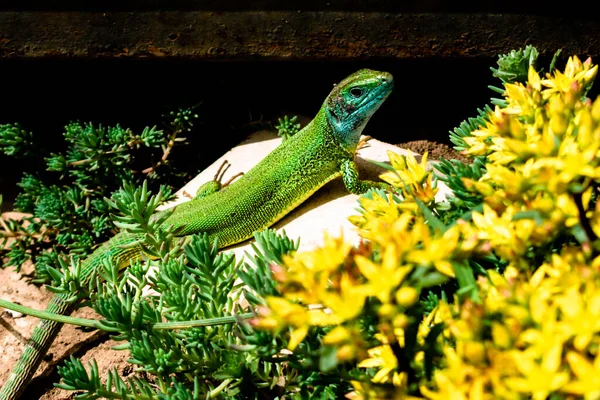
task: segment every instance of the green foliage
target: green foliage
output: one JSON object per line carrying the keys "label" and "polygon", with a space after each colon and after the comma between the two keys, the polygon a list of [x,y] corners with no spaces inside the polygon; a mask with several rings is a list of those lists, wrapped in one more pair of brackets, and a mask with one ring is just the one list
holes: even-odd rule
{"label": "green foliage", "polygon": [[180,108],[169,113],[171,120],[168,124],[173,132],[182,132],[191,131],[193,126],[193,120],[198,118],[198,114],[194,113],[193,110],[198,106],[195,106],[191,108]]}
{"label": "green foliage", "polygon": [[484,126],[487,120],[487,114],[493,109],[487,104],[483,109],[477,109],[478,116],[472,117],[464,121],[456,128],[450,132],[450,141],[455,145],[454,149],[460,152],[464,151],[470,147],[464,142],[464,138],[470,136],[472,132]]}
{"label": "green foliage", "polygon": [[[338,399],[350,390],[349,384],[339,380],[340,373],[350,378],[355,371],[347,369],[335,359],[335,354],[319,350],[323,336],[331,329],[320,329],[310,334],[293,354],[281,352],[287,342],[288,329],[275,333],[254,329],[251,321],[244,320],[256,305],[264,305],[264,297],[279,293],[272,276],[271,267],[296,250],[299,243],[269,229],[255,234],[256,244],[244,263],[236,262],[232,253],[218,251],[218,242],[210,243],[205,233],[182,239],[175,238],[159,212],[158,218],[151,213],[162,197],[151,195],[146,186],[126,185],[106,201],[113,210],[124,211],[114,218],[125,231],[140,236],[139,245],[144,246],[154,259],[135,262],[120,275],[118,266],[107,260],[98,270],[93,283],[89,285],[90,305],[104,318],[100,322],[101,329],[111,333],[113,339],[124,342],[114,348],[130,352],[130,362],[146,375],[135,374],[124,381],[115,370],[110,370],[104,384],[94,360],[85,367],[78,359],[72,358],[58,369],[62,379],[57,386],[69,390],[82,391],[78,398],[137,399],[188,399],[211,398],[254,399],[287,397],[293,399]],[[82,284],[75,278],[57,274],[58,287],[77,289]],[[251,303],[243,307],[242,298]]]}
{"label": "green foliage", "polygon": [[[236,280],[238,271],[249,282],[254,283],[255,297],[265,292],[259,284],[269,282],[268,262],[281,259],[282,255],[295,250],[299,244],[270,230],[257,234],[256,256],[252,258],[254,265],[236,263],[232,253],[218,251],[218,242],[210,243],[206,234],[195,235],[181,241],[174,237],[170,227],[163,226],[163,214],[152,214],[162,197],[149,195],[146,184],[139,188],[127,184],[107,202],[113,209],[125,212],[114,218],[125,232],[139,234],[140,242],[154,259],[135,263],[119,276],[119,267],[108,261],[97,272],[96,285],[91,296],[91,305],[103,318],[102,329],[112,333],[115,340],[126,341],[117,349],[130,351],[130,361],[151,376],[151,383],[135,376],[124,383],[113,369],[106,384],[101,383],[95,363],[89,364],[87,369],[75,358],[59,369],[62,379],[60,387],[70,390],[84,390],[83,398],[137,399],[154,398],[274,398],[282,389],[279,379],[287,374],[282,363],[286,359],[277,357],[280,348],[272,345],[283,342],[277,336],[261,332],[259,338],[248,323],[238,318],[238,324],[205,324],[201,322],[240,314],[245,311],[239,303],[243,292]],[[178,329],[153,329],[155,323],[184,321]],[[293,383],[297,375],[292,371],[288,381]],[[149,293],[144,290],[148,284],[154,290]],[[254,343],[249,343],[248,338],[255,338]]]}
{"label": "green foliage", "polygon": [[28,156],[32,152],[34,145],[34,138],[31,132],[27,131],[18,123],[12,124],[0,124],[0,152],[1,152],[9,156],[22,157]]}
{"label": "green foliage", "polygon": [[298,116],[289,117],[285,114],[283,118],[278,118],[278,123],[275,127],[278,131],[278,135],[285,140],[297,133],[301,129],[301,124],[296,122]]}
{"label": "green foliage", "polygon": [[[86,392],[77,396],[79,400],[90,400],[102,398],[109,399],[123,399],[127,398],[146,399],[153,399],[154,391],[150,383],[143,379],[134,377],[124,381],[115,370],[111,370],[108,375],[106,383],[102,384],[97,364],[95,360],[89,363],[87,370],[79,360],[71,356],[70,361],[67,361],[65,366],[59,366],[58,371],[63,377],[63,382],[55,386],[67,390],[83,390]],[[185,391],[185,395],[177,398],[182,399],[194,399],[193,394]]]}
{"label": "green foliage", "polygon": [[277,295],[276,281],[272,278],[271,266],[282,263],[282,255],[287,254],[298,249],[300,240],[294,241],[286,237],[284,231],[282,235],[278,235],[272,230],[266,230],[255,234],[256,244],[251,244],[254,254],[247,254],[246,256],[251,263],[247,265],[245,269],[239,271],[238,273],[243,282],[249,290],[245,290],[244,296],[254,306],[263,305],[262,299],[267,296]]}
{"label": "green foliage", "polygon": [[539,53],[535,47],[528,45],[523,49],[513,50],[506,54],[499,55],[497,63],[499,68],[491,68],[494,76],[500,79],[503,83],[526,82],[528,74],[529,66],[535,66]]}
{"label": "green foliage", "polygon": [[81,264],[75,257],[71,257],[68,264],[66,260],[61,257],[57,257],[56,261],[57,269],[49,265],[45,271],[52,278],[52,284],[47,285],[47,289],[54,293],[69,295],[66,301],[73,302],[86,298],[89,294],[87,285],[82,276],[82,271]]}
{"label": "green foliage", "polygon": [[452,223],[465,214],[479,207],[483,201],[483,195],[474,192],[466,187],[464,179],[471,179],[476,181],[484,175],[486,171],[484,161],[480,158],[475,158],[470,164],[462,162],[458,160],[447,160],[442,158],[435,167],[440,174],[436,174],[436,178],[440,181],[444,182],[448,187],[452,188],[452,195],[447,197],[445,203],[440,203],[437,207],[440,217],[445,224]]}
{"label": "green foliage", "polygon": [[[149,126],[138,133],[120,126],[106,127],[90,123],[72,122],[65,126],[64,137],[67,149],[62,153],[49,153],[45,158],[47,172],[25,173],[19,185],[22,190],[15,201],[15,208],[28,215],[19,220],[7,221],[0,232],[0,238],[6,239],[10,237],[15,239],[8,249],[0,250],[0,257],[8,259],[7,265],[19,269],[24,262],[32,259],[36,268],[37,282],[48,282],[51,278],[48,267],[56,267],[61,253],[81,258],[90,253],[97,244],[105,241],[116,233],[115,227],[110,218],[110,207],[103,199],[110,196],[123,182],[136,186],[146,180],[152,188],[160,188],[163,199],[169,199],[174,186],[180,184],[184,174],[176,170],[169,160],[169,156],[176,144],[186,140],[181,134],[191,131],[196,115],[189,108],[170,112],[165,131]],[[7,155],[18,157],[40,157],[34,153],[36,136],[26,131],[18,124],[0,126],[0,149]]]}

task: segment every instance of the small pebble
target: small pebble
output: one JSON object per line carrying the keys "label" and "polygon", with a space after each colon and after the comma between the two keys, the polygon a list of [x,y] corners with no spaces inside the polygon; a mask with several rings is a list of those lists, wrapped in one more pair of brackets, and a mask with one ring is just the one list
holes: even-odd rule
{"label": "small pebble", "polygon": [[4,314],[5,314],[13,318],[14,319],[21,318],[25,315],[23,313],[11,310],[6,310],[8,309],[4,310]]}

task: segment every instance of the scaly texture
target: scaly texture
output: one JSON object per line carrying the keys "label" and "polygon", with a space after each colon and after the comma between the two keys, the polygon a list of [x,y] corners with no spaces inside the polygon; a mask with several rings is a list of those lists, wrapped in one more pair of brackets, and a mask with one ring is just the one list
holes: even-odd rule
{"label": "scaly texture", "polygon": [[[361,133],[370,118],[388,96],[393,86],[392,76],[388,73],[369,70],[360,70],[345,79],[333,89],[316,116],[306,127],[283,143],[243,176],[222,190],[177,206],[165,224],[183,228],[179,234],[183,236],[204,232],[208,233],[211,240],[218,237],[220,247],[225,247],[250,238],[254,232],[269,227],[300,204],[326,183],[341,175],[348,190],[353,193],[361,193],[372,187],[383,187],[382,183],[359,180],[354,158]],[[62,324],[43,320],[35,330],[26,348],[5,385],[0,391],[0,400],[16,399],[24,389],[59,331]],[[108,257],[119,261],[122,267],[128,266],[130,261],[142,256],[140,247],[125,249],[119,247],[124,244],[132,243],[138,237],[122,232],[104,244],[87,258],[83,264],[84,281],[90,277],[94,269]],[[63,296],[56,296],[47,308],[49,312],[67,315],[74,309],[75,304],[67,304]]]}

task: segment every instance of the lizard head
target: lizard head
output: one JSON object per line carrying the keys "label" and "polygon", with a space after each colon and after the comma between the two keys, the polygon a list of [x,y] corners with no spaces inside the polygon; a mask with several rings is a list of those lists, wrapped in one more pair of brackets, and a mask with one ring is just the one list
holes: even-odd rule
{"label": "lizard head", "polygon": [[327,121],[340,145],[349,152],[355,151],[363,129],[371,117],[389,95],[393,87],[393,77],[390,73],[363,69],[352,74],[336,85],[325,101],[323,108],[326,115]]}

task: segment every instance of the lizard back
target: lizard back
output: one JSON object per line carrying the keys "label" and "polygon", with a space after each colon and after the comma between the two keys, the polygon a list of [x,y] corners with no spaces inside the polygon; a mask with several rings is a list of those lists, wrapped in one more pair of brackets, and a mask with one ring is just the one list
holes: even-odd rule
{"label": "lizard back", "polygon": [[320,120],[325,116],[317,115],[313,121],[297,134],[285,141],[264,158],[260,163],[226,188],[214,194],[178,205],[166,223],[184,227],[180,235],[201,232],[206,232],[212,240],[218,236],[220,247],[237,243],[251,237],[253,232],[268,227],[283,217],[324,185],[341,174],[340,169],[341,161],[354,157],[338,145],[331,133],[327,131],[327,124]]}

